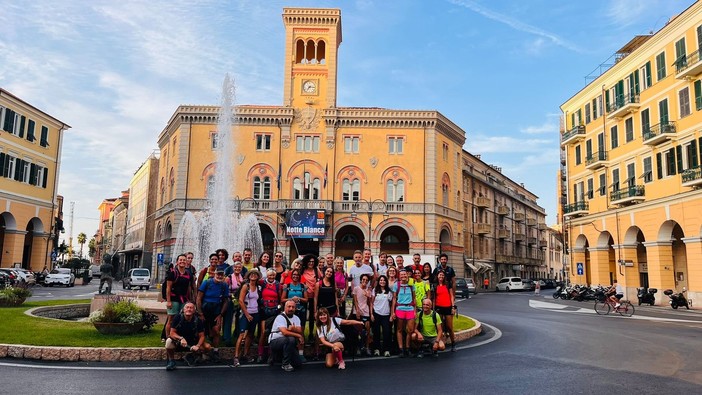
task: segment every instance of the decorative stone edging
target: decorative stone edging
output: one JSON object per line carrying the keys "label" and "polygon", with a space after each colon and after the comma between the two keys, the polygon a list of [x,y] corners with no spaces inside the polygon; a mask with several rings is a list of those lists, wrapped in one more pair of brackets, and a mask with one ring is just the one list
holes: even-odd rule
{"label": "decorative stone edging", "polygon": [[[11,358],[56,361],[88,361],[97,362],[132,361],[161,361],[166,359],[165,347],[129,348],[100,348],[78,347],[32,346],[24,345],[0,344],[0,358]],[[481,322],[473,319],[476,325],[472,328],[456,333],[456,342],[465,341],[483,332]],[[233,356],[233,348],[220,348],[220,354],[222,358],[230,360]],[[177,352],[175,357],[181,356]]]}
{"label": "decorative stone edging", "polygon": [[29,309],[24,312],[27,315],[34,317],[64,321],[88,316],[90,312],[90,303],[82,303],[80,304],[74,304],[51,306],[42,306]]}

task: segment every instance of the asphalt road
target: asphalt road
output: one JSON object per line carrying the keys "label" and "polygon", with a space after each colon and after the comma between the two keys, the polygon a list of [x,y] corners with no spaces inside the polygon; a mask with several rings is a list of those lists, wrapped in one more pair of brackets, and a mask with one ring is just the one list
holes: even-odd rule
{"label": "asphalt road", "polygon": [[[56,300],[71,299],[90,299],[98,290],[100,280],[96,278],[85,285],[77,284],[73,287],[68,287],[55,285],[51,287],[46,287],[38,285],[31,287],[32,295],[28,300],[33,301],[40,301],[56,299]],[[121,282],[113,281],[113,293],[122,289]]]}
{"label": "asphalt road", "polygon": [[461,312],[473,316],[488,325],[484,334],[468,341],[455,353],[444,353],[437,359],[375,358],[348,362],[346,371],[327,369],[318,364],[310,364],[293,373],[285,373],[277,366],[230,368],[222,365],[191,368],[181,366],[174,372],[166,372],[163,364],[134,364],[38,363],[8,359],[0,360],[0,393],[78,394],[83,393],[199,394],[225,391],[256,393],[357,393],[373,391],[392,393],[593,394],[613,393],[618,394],[702,393],[702,362],[698,356],[702,350],[702,313],[672,310],[659,307],[641,308],[633,318],[595,315],[590,302],[565,302],[523,293],[507,294],[487,293],[458,303]]}

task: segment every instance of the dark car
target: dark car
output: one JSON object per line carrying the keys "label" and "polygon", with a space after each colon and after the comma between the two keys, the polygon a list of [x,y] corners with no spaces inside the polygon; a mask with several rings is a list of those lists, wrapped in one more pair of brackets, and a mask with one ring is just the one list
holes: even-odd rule
{"label": "dark car", "polygon": [[9,275],[2,271],[0,271],[0,289],[3,289],[10,285],[10,279]]}
{"label": "dark car", "polygon": [[471,293],[475,294],[477,293],[475,285],[471,278],[456,278],[456,295],[464,298],[468,298]]}

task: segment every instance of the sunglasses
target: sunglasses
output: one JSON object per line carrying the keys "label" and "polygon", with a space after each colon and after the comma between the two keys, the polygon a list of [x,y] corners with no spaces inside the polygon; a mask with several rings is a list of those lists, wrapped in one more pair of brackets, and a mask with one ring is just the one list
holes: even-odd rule
{"label": "sunglasses", "polygon": [[281,258],[284,256],[280,255],[275,255],[276,258]]}

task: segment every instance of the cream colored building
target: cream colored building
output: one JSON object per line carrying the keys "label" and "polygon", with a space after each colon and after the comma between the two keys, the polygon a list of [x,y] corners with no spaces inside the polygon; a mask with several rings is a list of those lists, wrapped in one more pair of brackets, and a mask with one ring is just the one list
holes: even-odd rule
{"label": "cream colored building", "polygon": [[63,134],[70,126],[35,107],[0,87],[0,267],[10,267],[19,266],[39,272],[44,266],[51,267],[51,256],[53,241],[57,190]]}
{"label": "cream colored building", "polygon": [[[692,299],[702,296],[702,207],[702,176],[699,157],[702,146],[702,60],[699,55],[702,44],[702,2],[696,2],[654,34],[635,37],[617,52],[614,65],[560,106],[566,123],[560,145],[565,149],[567,201],[563,209],[565,220],[563,224],[571,250],[569,266],[572,282],[593,284],[610,284],[615,278],[626,287],[629,299],[636,299],[636,287],[647,286],[661,290],[687,288]],[[660,291],[657,297],[658,303],[668,303]]]}

